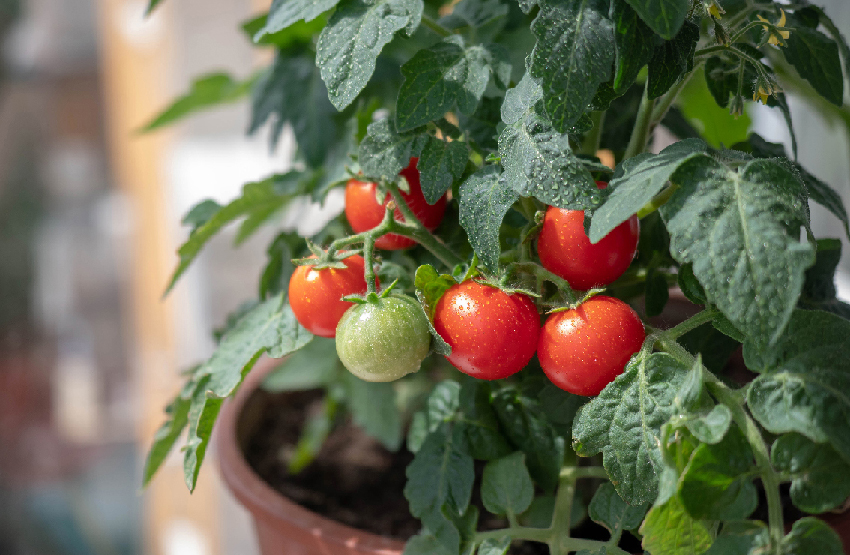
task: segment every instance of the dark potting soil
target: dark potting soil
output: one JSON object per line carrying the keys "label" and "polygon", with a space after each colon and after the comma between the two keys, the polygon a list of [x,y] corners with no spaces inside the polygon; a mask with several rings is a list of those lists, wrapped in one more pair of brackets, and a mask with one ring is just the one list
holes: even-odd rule
{"label": "dark potting soil", "polygon": [[[384,536],[405,540],[418,533],[421,523],[410,515],[407,501],[403,494],[406,481],[405,469],[414,456],[405,449],[393,454],[349,422],[341,422],[329,436],[314,461],[297,474],[289,474],[287,467],[307,416],[321,406],[321,394],[317,392],[271,393],[258,391],[250,402],[260,402],[265,406],[253,432],[244,445],[245,456],[249,464],[261,478],[286,497],[310,510],[352,527]],[[545,545],[527,542],[511,546],[510,555],[545,555],[548,551]],[[494,529],[507,526],[507,522],[495,517],[487,519],[482,508],[479,529]],[[473,491],[479,492],[480,476]],[[481,504],[477,498],[472,503]]]}

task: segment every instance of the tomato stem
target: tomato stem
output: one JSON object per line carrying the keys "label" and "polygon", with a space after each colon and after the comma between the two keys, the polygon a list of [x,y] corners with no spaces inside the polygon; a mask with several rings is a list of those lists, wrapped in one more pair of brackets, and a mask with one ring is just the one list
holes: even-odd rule
{"label": "tomato stem", "polygon": [[720,311],[713,307],[710,307],[705,309],[670,329],[665,331],[661,332],[666,339],[674,340],[706,323],[711,321],[720,314]]}
{"label": "tomato stem", "polygon": [[653,123],[653,111],[655,104],[655,100],[648,97],[648,89],[649,81],[647,81],[637,115],[637,117],[623,160],[631,158],[645,151],[649,138]]}
{"label": "tomato stem", "polygon": [[550,281],[563,291],[567,297],[570,304],[575,304],[578,298],[575,292],[567,281],[537,263],[531,262],[516,262],[508,265],[505,273],[509,274],[515,271],[521,271],[529,274],[539,279]]}

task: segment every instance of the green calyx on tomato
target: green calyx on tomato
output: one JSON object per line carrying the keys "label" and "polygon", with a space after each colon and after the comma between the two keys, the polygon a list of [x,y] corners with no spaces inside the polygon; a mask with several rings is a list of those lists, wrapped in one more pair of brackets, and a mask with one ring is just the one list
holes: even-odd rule
{"label": "green calyx on tomato", "polygon": [[551,314],[547,319],[540,334],[537,346],[537,355],[544,372],[553,384],[568,392],[585,396],[594,396],[599,394],[605,386],[623,372],[625,366],[633,354],[639,351],[645,339],[645,331],[642,322],[633,309],[621,300],[602,295],[591,298],[576,308]]}
{"label": "green calyx on tomato", "polygon": [[304,265],[297,267],[290,278],[288,293],[288,302],[298,322],[312,333],[324,337],[334,337],[338,323],[347,309],[354,303],[345,301],[343,297],[366,293],[367,287],[364,275],[365,263],[363,257],[355,254],[342,260],[343,268],[329,267],[319,268],[309,265]]}
{"label": "green calyx on tomato", "polygon": [[451,348],[451,354],[446,358],[459,370],[476,378],[488,380],[505,378],[521,370],[527,364],[534,354],[540,329],[540,318],[534,304],[528,296],[520,293],[509,294],[495,287],[472,280],[451,286],[441,297],[434,308],[434,329]]}
{"label": "green calyx on tomato", "polygon": [[[347,220],[356,233],[361,233],[377,227],[383,220],[388,203],[392,200],[392,195],[388,192],[381,203],[377,197],[377,184],[373,182],[365,182],[351,178],[346,185],[345,198],[345,212]],[[433,231],[441,223],[446,207],[446,196],[441,197],[434,205],[428,204],[421,190],[420,175],[417,169],[418,158],[411,158],[408,166],[398,174],[406,179],[409,191],[400,190],[400,194],[416,217],[427,230]],[[375,240],[375,247],[384,250],[397,250],[409,248],[415,244],[415,240],[396,234],[386,234]],[[401,210],[396,208],[393,216],[396,221],[405,221]]]}
{"label": "green calyx on tomato", "polygon": [[429,351],[431,339],[427,317],[420,304],[414,299],[405,295],[391,295],[384,297],[370,298],[369,302],[355,305],[346,311],[336,328],[336,349],[341,362],[352,374],[366,381],[379,382],[393,381],[418,370]]}
{"label": "green calyx on tomato", "polygon": [[[566,210],[555,207],[548,207],[537,240],[537,249],[541,264],[550,271],[566,280],[574,289],[587,290],[596,287],[603,287],[613,282],[625,272],[631,264],[637,249],[640,228],[638,218],[634,215],[614,229],[597,243],[591,243],[584,229],[585,213],[579,210]],[[605,188],[606,184],[602,182],[596,182],[600,188]]]}

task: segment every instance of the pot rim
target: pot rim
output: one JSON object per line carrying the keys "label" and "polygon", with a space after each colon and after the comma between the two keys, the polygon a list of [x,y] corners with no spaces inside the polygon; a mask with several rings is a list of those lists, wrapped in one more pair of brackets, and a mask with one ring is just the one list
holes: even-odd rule
{"label": "pot rim", "polygon": [[237,439],[237,425],[245,403],[259,387],[265,377],[278,366],[280,360],[262,357],[248,374],[235,395],[224,402],[214,432],[219,468],[223,481],[234,496],[256,519],[282,526],[301,528],[325,542],[349,549],[356,547],[361,550],[368,550],[381,555],[398,555],[404,550],[405,542],[384,537],[339,523],[296,504],[275,490],[260,478],[248,464],[241,451]]}

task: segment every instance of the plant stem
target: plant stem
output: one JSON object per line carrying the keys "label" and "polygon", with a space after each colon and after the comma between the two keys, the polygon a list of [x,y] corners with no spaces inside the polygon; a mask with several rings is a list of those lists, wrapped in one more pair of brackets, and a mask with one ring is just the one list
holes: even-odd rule
{"label": "plant stem", "polygon": [[651,125],[652,127],[662,120],[681,92],[690,80],[694,73],[700,69],[703,63],[701,60],[695,64],[692,70],[676,82],[661,98],[657,105],[652,108]]}
{"label": "plant stem", "polygon": [[389,184],[388,189],[404,218],[404,222],[399,222],[393,219],[391,223],[391,230],[397,233],[414,239],[438,258],[449,268],[453,268],[464,261],[428,230],[419,220],[409,207],[395,184]]}
{"label": "plant stem", "polygon": [[424,13],[421,18],[421,23],[426,27],[435,33],[442,37],[450,37],[453,33],[426,15]]}
{"label": "plant stem", "polygon": [[650,133],[652,128],[652,121],[653,109],[655,105],[655,100],[648,97],[648,80],[644,90],[636,121],[626,150],[624,156],[624,160],[631,158],[644,151],[648,142]]}
{"label": "plant stem", "polygon": [[364,240],[363,248],[364,268],[364,275],[367,286],[367,294],[377,292],[376,277],[374,269],[374,248],[375,238],[371,236],[367,236]]}
{"label": "plant stem", "polygon": [[575,467],[564,469],[569,472],[561,472],[558,490],[556,496],[550,529],[551,533],[548,544],[551,555],[566,555],[569,549],[566,545],[570,539],[570,529],[572,513],[572,508],[575,491],[575,478],[574,473]]}
{"label": "plant stem", "polygon": [[667,339],[674,340],[704,324],[712,320],[721,312],[714,307],[710,307],[705,309],[670,329],[662,333]]}
{"label": "plant stem", "polygon": [[510,265],[509,271],[514,269],[524,271],[540,279],[552,282],[560,289],[564,291],[570,303],[573,304],[577,302],[578,298],[570,285],[567,281],[538,264],[533,262],[518,262]]}
{"label": "plant stem", "polygon": [[599,150],[601,142],[602,134],[606,112],[604,111],[595,111],[591,113],[593,125],[590,131],[585,136],[581,148],[582,154],[595,155],[598,150]]}
{"label": "plant stem", "polygon": [[608,479],[607,471],[602,467],[569,467],[561,470],[560,476],[563,477],[571,476],[575,480],[585,478],[597,478]]}
{"label": "plant stem", "polygon": [[525,527],[511,527],[502,529],[476,533],[475,538],[477,542],[489,539],[499,539],[510,535],[511,539],[520,540],[533,541],[543,543],[547,543],[549,539],[550,533],[549,529]]}

